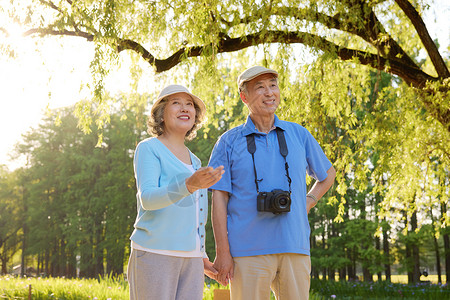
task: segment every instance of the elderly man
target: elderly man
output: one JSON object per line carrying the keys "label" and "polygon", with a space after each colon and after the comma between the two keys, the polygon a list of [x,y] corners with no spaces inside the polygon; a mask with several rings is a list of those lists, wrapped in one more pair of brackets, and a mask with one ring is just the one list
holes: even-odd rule
{"label": "elderly man", "polygon": [[[281,120],[274,114],[280,102],[277,72],[260,66],[255,66],[244,71],[238,78],[238,86],[241,99],[249,109],[249,115],[245,123],[224,133],[217,142],[211,155],[209,165],[213,167],[224,166],[225,172],[221,180],[211,187],[213,197],[212,220],[216,245],[216,258],[213,266],[220,272],[216,278],[221,284],[226,285],[231,281],[231,300],[269,299],[271,288],[278,299],[308,299],[310,282],[310,250],[308,214],[310,210],[332,185],[336,174],[332,165],[315,139],[305,128],[298,124]],[[311,190],[307,192],[306,172],[316,180]]]}

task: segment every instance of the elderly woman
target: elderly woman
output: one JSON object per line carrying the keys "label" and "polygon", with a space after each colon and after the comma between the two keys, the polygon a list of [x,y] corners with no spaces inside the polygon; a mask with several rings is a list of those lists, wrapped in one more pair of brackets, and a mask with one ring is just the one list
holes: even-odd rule
{"label": "elderly woman", "polygon": [[224,171],[222,166],[215,169],[211,167],[201,167],[200,161],[185,145],[185,139],[193,139],[207,110],[202,100],[180,85],[170,85],[163,89],[153,105],[149,122],[149,131],[157,136],[139,142],[135,152],[134,166],[137,188],[137,216],[131,238],[131,251],[128,267],[128,278],[130,289],[130,299],[156,299],[160,300],[177,299],[202,299],[204,280],[203,274],[213,277],[217,272],[205,254],[205,224],[207,220],[208,203],[206,189],[214,184],[221,178]]}

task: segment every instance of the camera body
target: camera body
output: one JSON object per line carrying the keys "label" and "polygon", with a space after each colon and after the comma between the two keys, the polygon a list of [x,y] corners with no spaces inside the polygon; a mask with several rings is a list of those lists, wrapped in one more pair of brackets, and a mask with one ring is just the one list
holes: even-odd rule
{"label": "camera body", "polygon": [[285,212],[290,212],[291,200],[290,193],[279,189],[275,189],[271,192],[259,192],[257,196],[257,210],[263,212],[271,212],[275,214],[279,214]]}

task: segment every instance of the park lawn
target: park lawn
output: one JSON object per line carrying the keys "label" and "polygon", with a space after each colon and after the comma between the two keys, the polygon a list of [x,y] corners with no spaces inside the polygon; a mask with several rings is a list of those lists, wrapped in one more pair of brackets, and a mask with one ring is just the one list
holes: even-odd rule
{"label": "park lawn", "polygon": [[[70,300],[74,299],[111,300],[129,299],[128,283],[122,277],[116,278],[111,278],[107,277],[99,280],[95,279],[76,279],[54,278],[36,278],[32,277],[24,278],[8,276],[0,277],[0,299],[27,299],[31,291],[31,299],[65,299]],[[203,300],[213,300],[214,289],[220,288],[217,283],[205,283],[204,296]],[[224,286],[219,289],[226,289]]]}
{"label": "park lawn", "polygon": [[[394,283],[398,283],[407,284],[408,282],[408,276],[406,275],[391,275],[391,282]],[[438,276],[436,275],[429,275],[426,277],[422,275],[419,279],[424,282],[429,281],[433,284],[438,284]],[[441,276],[442,284],[446,284],[446,277],[447,276],[443,275]],[[377,276],[373,276],[374,281],[376,282],[378,281],[378,277]],[[339,280],[339,276],[337,274],[336,279],[337,282]],[[385,275],[382,275],[382,279],[384,282],[385,278]],[[324,277],[320,276],[320,280]]]}
{"label": "park lawn", "polygon": [[128,284],[123,280],[118,279],[104,278],[100,280],[92,279],[76,279],[54,278],[25,278],[5,276],[0,278],[0,299],[4,298],[9,299],[28,299],[29,292],[31,295],[31,299],[95,299],[99,300],[116,299],[128,299]]}
{"label": "park lawn", "polygon": [[[99,300],[128,299],[128,283],[121,277],[116,278],[104,277],[99,280],[95,279],[36,278],[32,277],[26,278],[4,276],[0,278],[0,299],[27,299],[31,292],[31,299],[94,299]],[[399,297],[405,299],[405,291],[411,296],[418,292],[421,294],[420,299],[441,299],[450,295],[450,291],[445,286],[435,285],[428,285],[420,286],[406,285],[407,275],[396,275],[392,277],[393,284],[389,284],[384,282],[378,283],[368,283],[336,282],[316,280],[312,280],[312,286],[310,296],[310,300],[327,299],[351,299],[382,299],[395,299]],[[204,295],[203,300],[213,300],[214,289],[225,289],[213,281],[205,283]],[[437,276],[429,275],[426,279],[433,283],[437,283]],[[371,290],[369,298],[366,294],[369,289]],[[271,299],[275,299],[272,295]]]}
{"label": "park lawn", "polygon": [[[124,300],[129,299],[128,289],[128,285],[122,277],[116,278],[88,279],[43,278],[25,278],[6,276],[0,277],[0,299],[28,299],[29,293],[31,293],[31,299],[35,300],[46,299],[62,299],[73,300],[77,299],[108,300]],[[214,289],[229,289],[226,287],[220,286],[215,283],[205,283],[203,300],[213,300]],[[315,300],[324,299],[311,293],[310,299]],[[273,294],[271,299],[274,299]]]}

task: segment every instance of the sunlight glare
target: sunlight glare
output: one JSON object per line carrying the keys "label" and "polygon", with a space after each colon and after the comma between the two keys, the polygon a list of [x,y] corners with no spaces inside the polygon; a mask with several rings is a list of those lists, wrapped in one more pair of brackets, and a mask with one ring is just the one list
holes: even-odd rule
{"label": "sunlight glare", "polygon": [[6,32],[6,39],[11,46],[16,47],[20,47],[22,44],[24,40],[24,30],[20,25],[20,24],[19,24],[15,22],[8,24],[9,25],[5,28]]}

